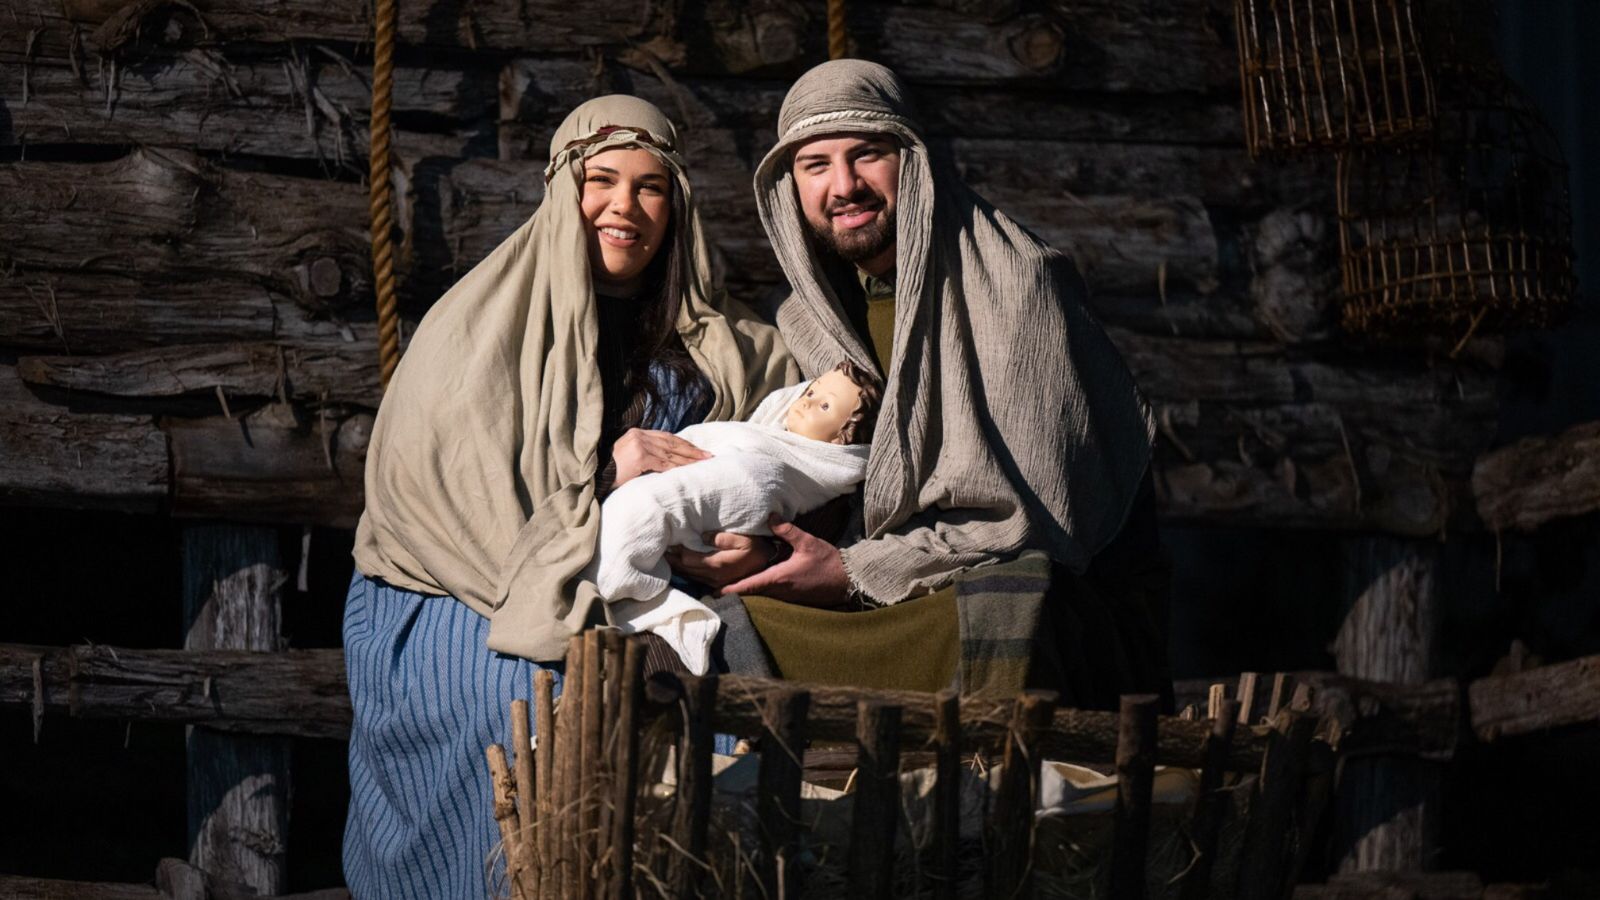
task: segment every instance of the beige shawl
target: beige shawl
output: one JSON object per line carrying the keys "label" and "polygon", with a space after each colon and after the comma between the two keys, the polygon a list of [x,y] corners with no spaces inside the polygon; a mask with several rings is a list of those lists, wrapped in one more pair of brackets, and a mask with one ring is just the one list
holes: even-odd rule
{"label": "beige shawl", "polygon": [[778,325],[807,375],[814,376],[847,358],[876,371],[877,363],[851,328],[804,225],[794,189],[790,151],[807,139],[830,134],[871,132],[893,135],[902,146],[897,212],[894,352],[864,488],[864,539],[841,551],[851,582],[881,603],[936,590],[959,571],[1034,547],[1080,572],[1121,527],[1150,460],[1153,421],[1116,349],[1084,308],[1085,287],[1072,262],[978,197],[950,170],[932,165],[904,87],[890,70],[870,62],[843,59],[815,67],[793,86],[780,111],[779,142],[757,169],[755,187],[761,218],[794,292],[779,308]]}
{"label": "beige shawl", "polygon": [[365,510],[358,527],[354,553],[358,570],[408,590],[454,596],[490,620],[489,648],[537,660],[561,658],[567,637],[582,627],[598,597],[592,584],[578,578],[597,548],[599,509],[593,484],[604,401],[596,362],[597,318],[580,204],[584,159],[615,147],[643,147],[659,156],[674,174],[689,215],[675,230],[692,268],[676,326],[686,348],[713,388],[712,419],[743,418],[771,391],[799,379],[797,368],[776,331],[713,288],[708,255],[672,123],[652,104],[626,95],[589,100],[571,113],[553,137],[545,198],[533,216],[438,301],[415,333],[380,408],[368,453]]}

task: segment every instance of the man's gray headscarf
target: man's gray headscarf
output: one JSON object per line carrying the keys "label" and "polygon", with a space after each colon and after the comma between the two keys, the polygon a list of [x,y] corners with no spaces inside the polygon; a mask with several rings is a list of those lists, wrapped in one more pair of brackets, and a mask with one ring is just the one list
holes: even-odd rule
{"label": "man's gray headscarf", "polygon": [[877,133],[894,136],[902,147],[897,205],[894,350],[864,490],[865,539],[841,550],[852,583],[881,603],[934,591],[960,570],[1037,547],[1080,573],[1121,528],[1149,463],[1154,422],[1118,352],[1084,307],[1085,287],[1073,263],[973,193],[952,171],[932,165],[904,86],[889,69],[857,59],[822,64],[801,77],[780,110],[779,141],[755,172],[759,213],[793,291],[778,310],[778,327],[809,378],[847,359],[876,371],[877,362],[850,325],[805,225],[792,178],[792,150],[811,139],[830,134]]}

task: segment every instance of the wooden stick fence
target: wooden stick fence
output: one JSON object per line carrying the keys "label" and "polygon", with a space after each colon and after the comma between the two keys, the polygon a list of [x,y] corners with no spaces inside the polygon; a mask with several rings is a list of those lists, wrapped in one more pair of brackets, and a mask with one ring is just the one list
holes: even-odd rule
{"label": "wooden stick fence", "polygon": [[[1254,675],[1243,677],[1232,699],[1219,684],[1205,720],[1158,716],[1155,696],[1125,696],[1119,714],[1057,709],[1054,694],[1030,691],[1010,700],[824,687],[728,676],[641,678],[642,645],[611,632],[591,631],[571,640],[559,704],[550,671],[537,673],[532,706],[517,700],[512,709],[513,752],[494,744],[486,752],[495,792],[495,814],[503,839],[504,891],[516,900],[666,896],[799,897],[806,888],[802,786],[811,741],[848,739],[855,757],[848,847],[838,849],[851,897],[956,896],[962,873],[956,863],[962,839],[961,777],[964,758],[1002,763],[981,833],[983,863],[965,876],[982,879],[983,896],[1034,896],[1039,875],[1034,849],[1042,763],[1046,756],[1113,765],[1118,776],[1108,863],[1101,867],[1111,897],[1144,898],[1151,847],[1153,782],[1157,763],[1200,768],[1198,794],[1184,830],[1193,853],[1176,891],[1185,900],[1211,895],[1222,826],[1241,776],[1255,774],[1234,891],[1241,897],[1287,897],[1321,807],[1310,785],[1332,765],[1309,709],[1309,691],[1284,676],[1273,680],[1270,700],[1261,704]],[[713,806],[713,742],[718,732],[753,739],[759,754],[758,786],[751,807],[757,838],[742,843]],[[934,771],[931,821],[921,848],[895,848],[902,835],[901,778],[910,750],[928,759]],[[897,853],[919,851],[913,884],[896,867]],[[658,785],[664,748],[670,748],[673,788]]]}

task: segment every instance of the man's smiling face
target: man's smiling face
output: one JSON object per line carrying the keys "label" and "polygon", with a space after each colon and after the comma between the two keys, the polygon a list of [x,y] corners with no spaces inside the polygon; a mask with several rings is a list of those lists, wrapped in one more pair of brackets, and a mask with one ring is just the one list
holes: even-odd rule
{"label": "man's smiling face", "polygon": [[871,274],[881,274],[893,267],[895,234],[894,225],[900,163],[899,145],[889,136],[874,134],[824,135],[799,146],[794,152],[792,170],[800,205],[810,229],[825,249],[855,264]]}

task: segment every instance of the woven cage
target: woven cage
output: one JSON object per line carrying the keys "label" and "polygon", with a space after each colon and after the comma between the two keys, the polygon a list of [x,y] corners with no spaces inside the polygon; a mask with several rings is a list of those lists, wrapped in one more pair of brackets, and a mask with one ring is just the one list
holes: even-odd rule
{"label": "woven cage", "polygon": [[1421,147],[1356,150],[1339,155],[1338,192],[1344,294],[1343,323],[1347,331],[1372,338],[1410,342],[1431,337],[1461,342],[1474,333],[1553,324],[1572,301],[1575,292],[1566,168],[1553,133],[1510,81],[1496,69],[1442,70],[1440,108],[1435,139]]}
{"label": "woven cage", "polygon": [[1344,148],[1417,139],[1429,134],[1435,114],[1434,85],[1424,45],[1425,24],[1419,0],[1235,0],[1246,138],[1251,157],[1295,151]]}

